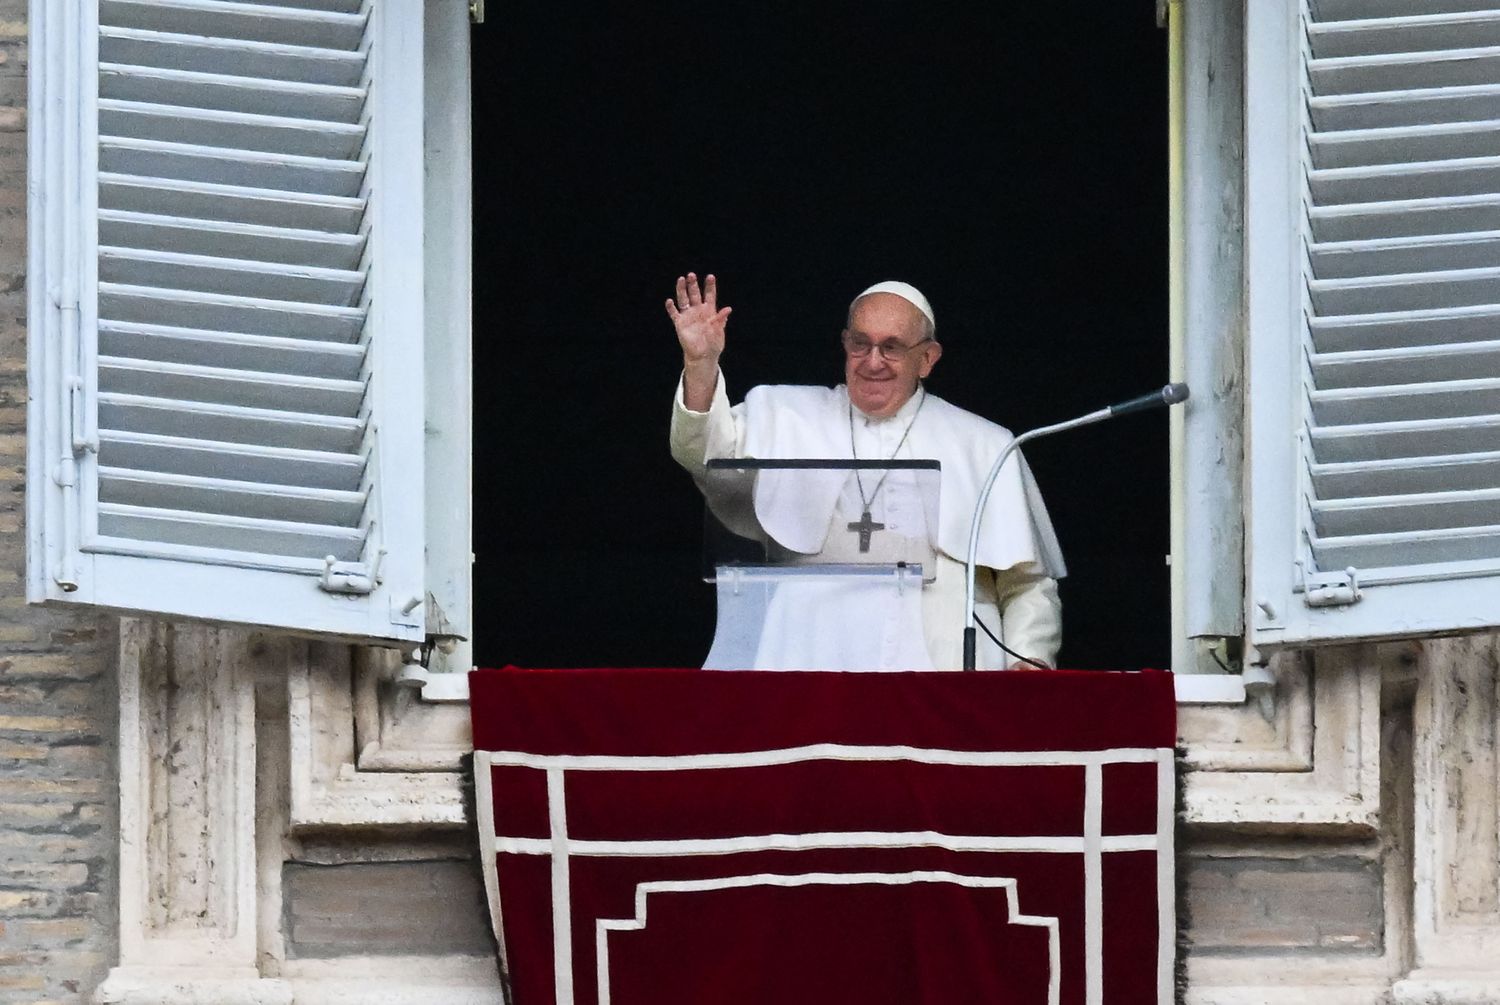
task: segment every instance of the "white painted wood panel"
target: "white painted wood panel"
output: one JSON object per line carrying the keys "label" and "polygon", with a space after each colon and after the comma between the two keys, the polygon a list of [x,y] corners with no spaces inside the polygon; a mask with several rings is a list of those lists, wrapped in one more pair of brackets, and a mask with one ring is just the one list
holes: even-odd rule
{"label": "white painted wood panel", "polygon": [[1251,111],[1247,161],[1252,184],[1248,286],[1251,303],[1251,571],[1248,602],[1254,642],[1264,646],[1479,629],[1500,619],[1500,340],[1500,4],[1279,0],[1249,7],[1248,86],[1261,114]]}
{"label": "white painted wood panel", "polygon": [[[66,111],[55,128],[76,144],[44,164],[43,203],[76,186],[78,216],[47,224],[68,242],[51,273],[77,282],[76,312],[54,302],[59,339],[38,351],[33,383],[55,411],[36,431],[60,461],[54,525],[35,530],[31,597],[376,639],[422,641],[426,626],[424,479],[393,475],[424,467],[424,331],[423,261],[423,135],[424,5],[334,0],[267,3],[210,0],[53,0],[60,39],[44,70],[76,88],[54,102]],[[206,591],[187,565],[216,569],[218,588]],[[154,558],[159,573],[139,573]]]}

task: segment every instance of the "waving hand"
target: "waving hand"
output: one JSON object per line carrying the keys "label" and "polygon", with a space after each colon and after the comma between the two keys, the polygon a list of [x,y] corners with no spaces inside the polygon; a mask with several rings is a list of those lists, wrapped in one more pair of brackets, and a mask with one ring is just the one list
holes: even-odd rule
{"label": "waving hand", "polygon": [[694,411],[706,411],[710,405],[717,378],[719,358],[724,350],[727,321],[732,309],[728,307],[718,308],[716,277],[711,274],[706,276],[701,289],[696,274],[689,272],[685,277],[679,276],[676,281],[675,297],[665,301],[666,312],[673,322],[684,359],[684,405]]}

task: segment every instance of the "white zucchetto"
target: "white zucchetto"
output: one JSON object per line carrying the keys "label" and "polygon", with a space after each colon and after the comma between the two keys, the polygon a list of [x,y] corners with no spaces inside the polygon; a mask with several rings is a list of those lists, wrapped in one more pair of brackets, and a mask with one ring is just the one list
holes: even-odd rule
{"label": "white zucchetto", "polygon": [[935,316],[929,301],[920,291],[910,284],[899,281],[884,281],[875,284],[861,292],[851,304],[868,295],[879,293],[887,293],[896,295],[906,300],[916,307],[926,318],[935,333]]}

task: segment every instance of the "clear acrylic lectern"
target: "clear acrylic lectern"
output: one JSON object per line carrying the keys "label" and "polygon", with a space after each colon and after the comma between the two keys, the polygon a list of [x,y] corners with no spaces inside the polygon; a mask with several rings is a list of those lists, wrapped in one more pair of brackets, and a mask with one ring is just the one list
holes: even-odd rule
{"label": "clear acrylic lectern", "polygon": [[704,579],[717,587],[717,623],[713,645],[705,663],[707,669],[818,670],[931,670],[922,627],[921,588],[936,577],[935,545],[939,515],[940,467],[936,460],[897,461],[721,459],[709,461],[703,487],[706,500]]}

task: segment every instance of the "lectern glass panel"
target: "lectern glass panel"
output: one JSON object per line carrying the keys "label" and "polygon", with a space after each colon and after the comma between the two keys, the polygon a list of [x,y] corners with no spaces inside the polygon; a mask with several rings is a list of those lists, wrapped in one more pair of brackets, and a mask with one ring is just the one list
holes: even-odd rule
{"label": "lectern glass panel", "polygon": [[930,583],[936,575],[935,548],[938,523],[941,471],[937,460],[856,461],[848,459],[807,460],[725,459],[708,461],[704,487],[706,501],[704,581],[716,582],[720,568],[823,566],[910,566]]}
{"label": "lectern glass panel", "polygon": [[935,578],[940,478],[938,461],[861,461],[831,460],[711,460],[703,487],[707,502],[704,579],[715,584],[718,603],[715,642],[704,666],[713,669],[890,670],[931,669],[921,618],[922,586]]}

